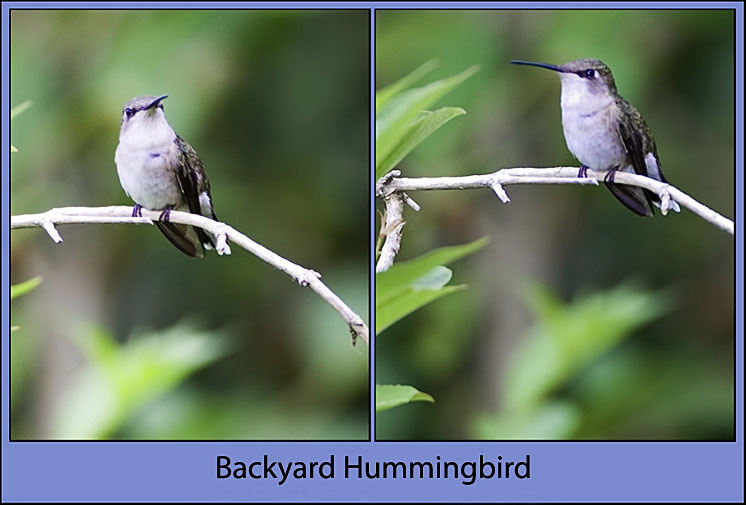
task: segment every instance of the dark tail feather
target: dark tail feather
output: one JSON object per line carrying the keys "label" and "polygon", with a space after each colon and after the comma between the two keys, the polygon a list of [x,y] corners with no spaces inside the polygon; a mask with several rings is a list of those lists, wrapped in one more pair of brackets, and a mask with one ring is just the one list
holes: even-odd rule
{"label": "dark tail feather", "polygon": [[213,240],[211,236],[202,229],[200,228],[196,228],[197,234],[200,242],[203,246],[208,248],[215,249],[216,245]]}
{"label": "dark tail feather", "polygon": [[199,228],[195,233],[195,228],[191,226],[175,224],[170,222],[154,221],[158,228],[172,244],[185,254],[191,257],[200,258],[204,257],[204,251],[202,245],[203,241],[200,232],[205,233]]}
{"label": "dark tail feather", "polygon": [[[210,249],[214,250],[216,247],[216,245],[212,235],[206,232],[200,228],[194,228],[196,229],[199,240],[205,249],[211,250]],[[215,221],[218,221],[217,217],[211,208],[211,216],[204,216],[209,217]]]}
{"label": "dark tail feather", "polygon": [[641,188],[625,185],[605,182],[605,185],[618,200],[630,210],[636,214],[645,217],[650,217],[654,215],[651,198],[647,191]]}

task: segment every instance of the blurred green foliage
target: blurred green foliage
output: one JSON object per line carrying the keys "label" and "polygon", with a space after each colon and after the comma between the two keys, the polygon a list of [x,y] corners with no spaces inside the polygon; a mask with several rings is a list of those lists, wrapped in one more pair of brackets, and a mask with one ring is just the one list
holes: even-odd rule
{"label": "blurred green foliage", "polygon": [[[417,214],[405,208],[406,227],[397,261],[404,261],[446,244],[466,243],[487,234],[492,241],[479,253],[462,260],[451,281],[471,288],[427,306],[392,325],[376,345],[377,382],[415,385],[438,400],[435,405],[415,404],[377,416],[378,439],[423,439],[523,438],[731,440],[734,436],[734,238],[688,212],[645,220],[631,214],[603,189],[537,185],[508,187],[511,202],[503,206],[489,190],[419,192],[413,196],[423,209]],[[477,64],[481,70],[431,106],[459,105],[469,113],[434,133],[396,166],[410,177],[488,173],[500,168],[578,165],[565,146],[560,117],[560,81],[550,73],[526,72],[508,63],[511,58],[560,64],[579,58],[600,58],[612,68],[620,93],[640,110],[652,129],[667,178],[674,185],[727,216],[734,217],[734,46],[734,12],[710,10],[543,10],[385,11],[376,12],[376,88],[381,89],[435,58],[440,66],[426,69],[431,79],[445,79]],[[527,285],[536,286],[528,297],[521,296]]]}
{"label": "blurred green foliage", "polygon": [[518,343],[510,362],[506,363],[501,410],[497,415],[484,415],[475,421],[475,432],[479,438],[497,439],[556,438],[573,438],[583,415],[571,401],[557,401],[552,395],[565,387],[591,363],[610,350],[639,327],[662,314],[668,305],[666,294],[645,292],[627,285],[621,285],[608,291],[589,293],[566,305],[540,285],[527,290],[525,299],[532,308],[536,321]]}
{"label": "blurred green foliage", "polygon": [[[324,274],[326,284],[365,319],[367,314],[369,240],[368,223],[369,125],[369,23],[367,11],[169,10],[13,10],[10,15],[10,94],[14,105],[33,99],[34,106],[12,121],[12,143],[20,150],[13,155],[10,177],[12,214],[38,212],[60,206],[131,205],[119,184],[113,159],[123,104],[137,94],[169,94],[164,106],[170,125],[198,151],[209,174],[217,217],[281,255]],[[229,258],[212,254],[197,262],[177,252],[153,227],[76,225],[59,227],[65,243],[54,245],[42,230],[15,230],[11,235],[11,282],[42,274],[46,280],[32,295],[13,301],[13,320],[20,326],[11,343],[11,435],[15,440],[73,436],[117,438],[364,439],[368,438],[369,385],[367,348],[350,346],[348,326],[321,298],[236,247]],[[110,359],[79,349],[107,348]]]}
{"label": "blurred green foliage", "polygon": [[53,438],[89,439],[100,439],[109,438],[124,427],[128,419],[147,403],[173,389],[197,369],[207,366],[227,354],[229,348],[224,337],[218,334],[196,331],[191,323],[180,323],[164,331],[148,334],[133,335],[126,344],[120,345],[101,328],[80,331],[74,334],[76,341],[89,363],[78,375],[64,395],[62,402],[66,407],[57,411],[53,423]]}
{"label": "blurred green foliage", "polygon": [[[32,101],[28,100],[14,107],[13,108],[10,113],[10,119],[13,119],[26,110],[31,107]],[[18,152],[17,148],[11,144],[11,153]]]}
{"label": "blurred green foliage", "polygon": [[[434,60],[424,64],[409,74],[376,93],[376,179],[380,178],[391,170],[419,144],[450,120],[465,113],[463,109],[455,107],[444,107],[431,112],[423,109],[460,84],[475,72],[478,67],[472,67],[457,75],[416,88],[409,88],[436,66]],[[453,271],[443,266],[483,247],[487,243],[486,239],[459,246],[447,247],[432,251],[418,258],[390,266],[387,270],[376,274],[376,335],[392,324],[424,306],[444,296],[464,289],[466,285],[448,286]],[[407,385],[382,385],[376,384],[376,412],[380,412],[415,401],[434,401],[431,396]],[[387,234],[396,232],[404,223],[393,222],[388,225],[388,229],[381,229],[376,249],[376,259]],[[390,219],[384,216],[382,226]]]}

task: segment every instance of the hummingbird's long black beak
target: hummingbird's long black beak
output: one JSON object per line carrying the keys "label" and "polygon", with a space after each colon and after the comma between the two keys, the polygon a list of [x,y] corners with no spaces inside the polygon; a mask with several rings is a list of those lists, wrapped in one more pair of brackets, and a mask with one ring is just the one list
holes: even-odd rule
{"label": "hummingbird's long black beak", "polygon": [[167,95],[163,95],[157,98],[143,109],[143,110],[147,110],[153,107],[157,107],[159,103],[163,100],[169,96]]}
{"label": "hummingbird's long black beak", "polygon": [[536,62],[531,62],[519,60],[512,60],[509,62],[513,64],[533,66],[545,68],[559,72],[566,72],[562,68],[556,65],[544,63]]}

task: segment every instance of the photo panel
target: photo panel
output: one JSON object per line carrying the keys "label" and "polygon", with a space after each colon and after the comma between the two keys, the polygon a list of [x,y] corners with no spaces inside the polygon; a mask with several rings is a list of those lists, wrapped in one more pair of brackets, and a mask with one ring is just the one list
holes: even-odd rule
{"label": "photo panel", "polygon": [[[10,100],[13,107],[10,209],[15,221],[32,229],[14,229],[10,236],[10,281],[12,288],[10,351],[10,439],[16,440],[369,440],[370,407],[368,335],[370,110],[370,14],[369,10],[16,10],[10,11]],[[63,209],[45,218],[64,241],[56,244],[31,215],[55,209]],[[155,226],[130,224],[150,218]]]}
{"label": "photo panel", "polygon": [[735,248],[732,217],[734,213],[735,12],[724,10],[395,10],[376,10],[376,145],[377,211],[383,214],[377,258],[376,324],[377,440],[735,440]]}

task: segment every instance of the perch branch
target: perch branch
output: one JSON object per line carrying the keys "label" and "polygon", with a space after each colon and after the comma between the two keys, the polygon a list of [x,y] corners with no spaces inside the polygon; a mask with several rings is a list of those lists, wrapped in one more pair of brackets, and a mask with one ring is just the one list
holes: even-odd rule
{"label": "perch branch", "polygon": [[[227,241],[231,241],[277,269],[285,273],[302,286],[308,286],[312,289],[337,311],[350,328],[353,344],[359,336],[367,345],[369,341],[369,331],[363,320],[320,280],[321,274],[291,262],[251,239],[225,223],[214,221],[208,218],[186,212],[172,211],[169,220],[174,223],[196,226],[215,235],[218,254],[231,254]],[[60,224],[120,223],[137,224],[151,224],[160,217],[160,212],[142,208],[142,217],[131,217],[132,207],[123,206],[97,207],[77,207],[56,208],[42,213],[11,216],[11,229],[42,227],[56,243],[62,242],[62,238],[54,226]]]}
{"label": "perch branch", "polygon": [[[596,185],[604,181],[607,171],[587,170],[587,177],[578,177],[578,167],[553,167],[551,168],[506,168],[487,174],[451,177],[405,178],[398,177],[400,171],[393,171],[381,178],[376,186],[376,194],[386,202],[387,218],[389,210],[389,201],[395,201],[395,196],[406,191],[491,188],[504,204],[510,201],[504,186],[516,184],[569,184]],[[661,211],[665,215],[675,202],[687,208],[705,220],[733,235],[734,231],[734,222],[702,204],[674,186],[640,175],[623,172],[616,172],[614,182],[640,187],[651,191],[659,195],[661,200]],[[401,227],[397,233],[387,235],[376,268],[377,272],[384,271],[393,264],[393,256],[384,258],[383,252],[388,246],[395,256],[398,251],[401,238]]]}

